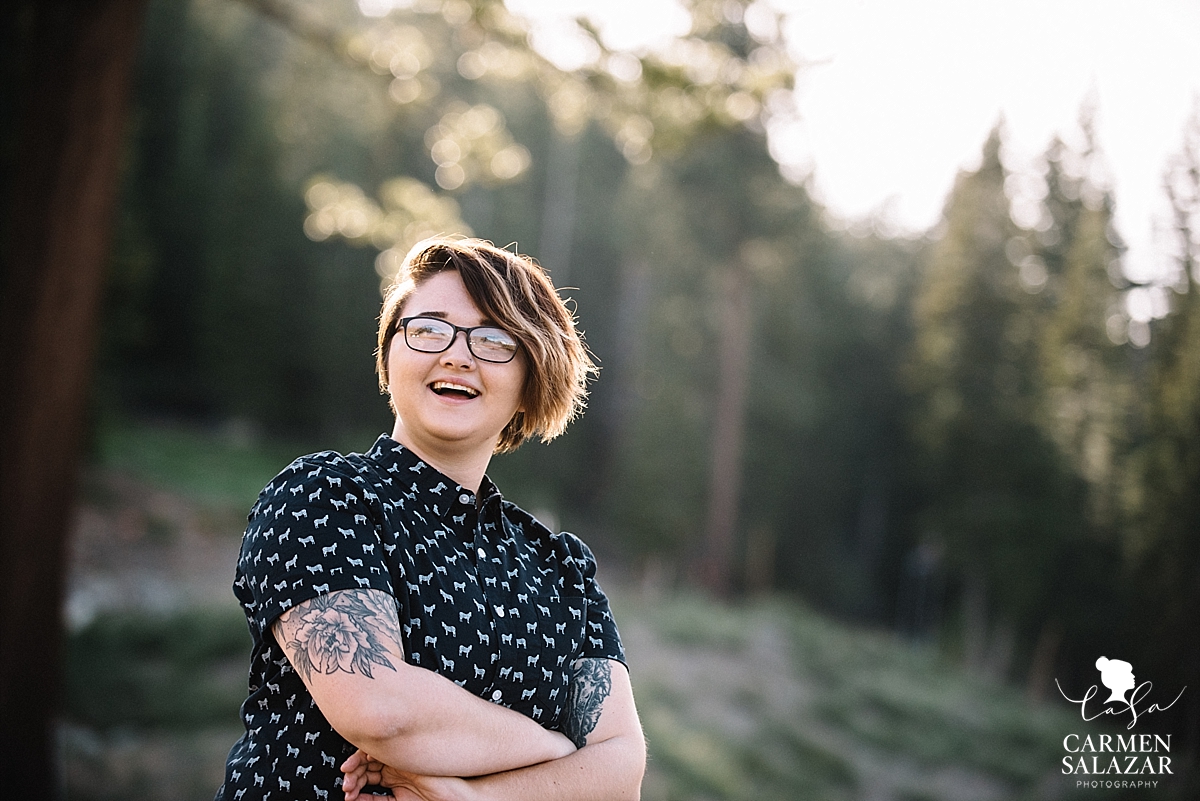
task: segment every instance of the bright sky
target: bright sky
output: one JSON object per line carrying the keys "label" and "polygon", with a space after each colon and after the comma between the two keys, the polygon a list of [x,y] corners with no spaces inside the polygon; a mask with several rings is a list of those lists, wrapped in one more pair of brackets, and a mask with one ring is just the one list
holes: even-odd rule
{"label": "bright sky", "polygon": [[[1003,115],[1008,135],[1010,168],[1027,170],[1055,133],[1073,141],[1080,107],[1089,98],[1096,102],[1098,137],[1117,202],[1117,225],[1131,246],[1125,269],[1132,277],[1149,278],[1159,261],[1151,222],[1162,209],[1161,177],[1168,155],[1179,150],[1185,121],[1200,104],[1200,0],[892,0],[759,0],[788,14],[784,30],[795,57],[810,63],[798,80],[798,104],[803,120],[773,139],[773,150],[797,171],[813,170],[816,192],[834,214],[851,219],[882,210],[899,226],[919,231],[935,224],[958,169],[972,166],[991,127]],[[567,44],[552,19],[586,13],[597,24],[610,47],[637,49],[686,31],[687,18],[674,0],[507,0],[512,10],[540,17],[547,27],[534,43]]]}

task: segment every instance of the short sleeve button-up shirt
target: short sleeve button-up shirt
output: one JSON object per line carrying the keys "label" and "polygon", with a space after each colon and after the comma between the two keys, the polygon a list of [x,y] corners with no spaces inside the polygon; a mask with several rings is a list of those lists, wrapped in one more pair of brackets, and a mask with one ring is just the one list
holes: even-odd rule
{"label": "short sleeve button-up shirt", "polygon": [[439,673],[480,697],[521,712],[549,729],[563,729],[571,664],[582,657],[624,660],[624,652],[606,597],[595,578],[596,562],[588,547],[571,533],[554,534],[526,512],[505,500],[486,477],[478,494],[458,485],[385,435],[365,454],[319,453],[297,459],[265,488],[250,513],[233,588],[246,613],[253,641],[250,693],[241,710],[248,731],[231,750],[220,798],[248,801],[281,791],[290,798],[324,799],[341,786],[338,765],[353,749],[325,720],[270,630],[284,610],[340,590],[377,589],[394,596],[404,637],[403,648],[407,662]]}

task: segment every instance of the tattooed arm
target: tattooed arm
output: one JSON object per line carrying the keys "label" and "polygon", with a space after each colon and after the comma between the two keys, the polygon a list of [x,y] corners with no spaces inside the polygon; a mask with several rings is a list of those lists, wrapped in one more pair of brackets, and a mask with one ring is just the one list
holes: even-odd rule
{"label": "tattooed arm", "polygon": [[479,698],[436,673],[403,662],[402,637],[394,598],[386,593],[369,589],[339,591],[316,597],[285,612],[271,629],[329,723],[351,743],[397,768],[427,775],[476,776],[514,769],[561,757],[575,749],[563,735],[547,731],[524,715]]}
{"label": "tattooed arm", "polygon": [[604,704],[612,690],[612,669],[609,659],[591,658],[576,661],[573,665],[567,700],[567,718],[564,732],[579,750],[587,744],[587,738],[594,730],[599,720]]}
{"label": "tattooed arm", "polygon": [[570,706],[566,732],[579,749],[566,757],[521,769],[468,781],[475,798],[518,801],[614,801],[620,799],[639,799],[646,758],[645,743],[636,711],[627,668],[622,663],[608,659],[590,658],[575,662],[568,697]]}
{"label": "tattooed arm", "polygon": [[580,749],[562,758],[514,770],[467,780],[416,774],[384,766],[385,761],[372,754],[373,761],[366,764],[360,753],[346,762],[348,799],[354,801],[364,783],[404,788],[423,801],[636,801],[640,796],[640,786],[645,767],[645,745],[635,707],[627,669],[621,663],[605,659],[583,659],[575,662],[568,698],[570,705],[567,733]]}

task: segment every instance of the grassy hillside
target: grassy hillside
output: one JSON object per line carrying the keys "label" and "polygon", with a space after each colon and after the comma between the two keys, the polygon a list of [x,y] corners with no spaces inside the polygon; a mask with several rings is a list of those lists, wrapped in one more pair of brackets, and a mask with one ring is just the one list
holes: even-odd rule
{"label": "grassy hillside", "polygon": [[[649,600],[614,592],[651,756],[645,801],[808,799],[872,799],[969,801],[973,799],[1063,798],[1070,789],[1057,775],[1062,733],[1074,729],[1074,717],[1058,709],[1029,706],[1012,690],[972,678],[884,635],[849,630],[780,600],[733,608],[688,595]],[[164,616],[125,612],[100,616],[71,637],[68,751],[75,798],[156,798],[204,798],[212,795],[225,751],[236,736],[236,711],[243,695],[249,637],[235,608],[192,610]],[[196,786],[175,787],[173,777],[156,775],[162,765],[192,764],[189,773],[175,778]],[[157,755],[139,765],[138,742]],[[212,742],[203,753],[194,753],[205,736]]]}
{"label": "grassy hillside", "polygon": [[851,630],[780,599],[729,608],[695,597],[673,597],[657,603],[619,604],[618,609],[629,647],[639,704],[651,748],[651,772],[644,797],[648,800],[717,799],[872,799],[968,801],[972,799],[1061,798],[1071,789],[1057,775],[1062,735],[1075,720],[1058,709],[1028,705],[1014,690],[973,678],[941,662],[934,653],[914,649],[883,634]]}
{"label": "grassy hillside", "polygon": [[[841,801],[954,801],[1117,797],[1096,789],[1077,793],[1059,772],[1063,734],[1078,728],[1077,713],[1057,707],[1029,705],[1015,690],[966,674],[927,650],[917,649],[884,633],[850,629],[778,597],[730,606],[685,593],[648,597],[613,584],[608,587],[626,644],[639,708],[650,746],[650,765],[642,797],[647,801]],[[68,676],[68,709],[61,736],[64,774],[71,799],[210,799],[219,781],[226,751],[238,735],[237,709],[245,690],[249,641],[244,621],[228,589],[246,508],[257,490],[288,458],[206,435],[165,430],[119,433],[106,439],[89,480],[76,538]],[[1135,798],[1161,797],[1141,791]]]}

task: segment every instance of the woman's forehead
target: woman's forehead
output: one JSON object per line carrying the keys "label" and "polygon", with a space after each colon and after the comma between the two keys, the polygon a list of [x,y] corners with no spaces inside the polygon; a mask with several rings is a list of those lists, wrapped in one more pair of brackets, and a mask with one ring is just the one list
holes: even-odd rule
{"label": "woman's forehead", "polygon": [[402,304],[401,317],[409,317],[418,315],[437,317],[464,324],[463,319],[467,317],[466,324],[475,325],[485,323],[485,316],[468,293],[459,273],[453,270],[437,272],[416,285]]}

